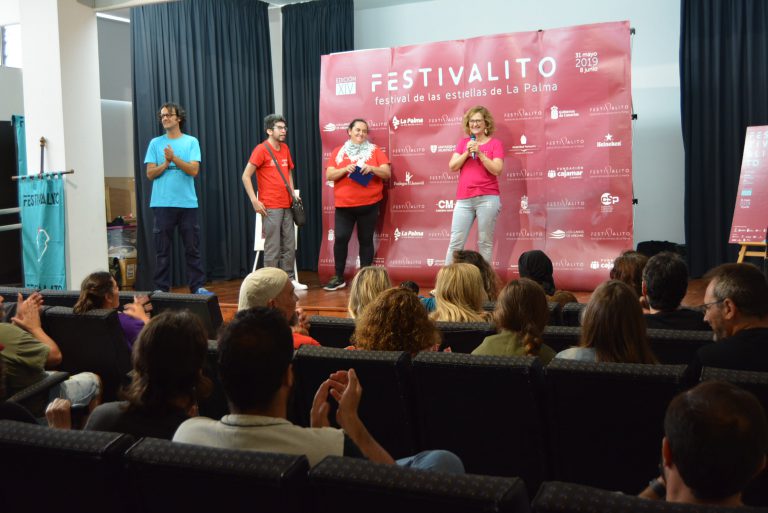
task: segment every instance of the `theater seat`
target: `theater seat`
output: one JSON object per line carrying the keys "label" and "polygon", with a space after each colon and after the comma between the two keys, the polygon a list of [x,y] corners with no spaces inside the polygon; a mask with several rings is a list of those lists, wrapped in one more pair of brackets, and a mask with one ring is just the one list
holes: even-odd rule
{"label": "theater seat", "polygon": [[102,380],[105,402],[116,400],[119,387],[125,382],[127,373],[131,371],[131,355],[115,310],[94,310],[81,314],[74,314],[70,307],[52,307],[44,310],[42,322],[44,330],[59,345],[63,358],[57,369],[73,374],[88,371],[98,374]]}
{"label": "theater seat", "polygon": [[580,326],[580,319],[583,311],[586,306],[586,303],[575,303],[571,302],[565,304],[562,309],[562,324],[566,326]]}
{"label": "theater seat", "polygon": [[539,359],[529,356],[513,357],[477,356],[455,353],[422,352],[412,361],[416,421],[422,449],[447,449],[457,454],[462,460],[468,473],[521,477],[528,486],[529,492],[534,492],[545,477],[546,465],[546,437],[540,404],[541,380]]}
{"label": "theater seat", "polygon": [[124,512],[133,511],[130,488],[127,484],[120,459],[123,453],[136,439],[128,435],[115,433],[53,429],[32,424],[0,420],[0,511],[7,512],[44,511],[76,511],[80,513],[101,513],[105,511]]}
{"label": "theater seat", "polygon": [[543,333],[543,337],[544,343],[550,347],[557,353],[570,347],[578,345],[580,340],[581,328],[577,326],[546,326]]}
{"label": "theater seat", "polygon": [[571,483],[557,482],[546,482],[540,488],[531,505],[532,513],[613,513],[617,512],[636,513],[749,513],[765,512],[765,510],[750,508],[731,508],[677,503],[655,500],[642,499],[633,496]]}
{"label": "theater seat", "polygon": [[[46,289],[41,291],[44,299],[44,304],[50,306],[57,306],[74,307],[78,300],[80,295],[80,291],[70,290],[54,290]],[[150,295],[152,292],[132,291],[121,291],[119,294],[119,300],[121,309],[126,304],[133,302],[135,296],[146,295]]]}
{"label": "theater seat", "polygon": [[422,512],[460,513],[473,512],[527,513],[530,509],[524,483],[518,478],[506,478],[464,474],[450,474],[409,469],[396,466],[374,463],[365,460],[337,457],[327,457],[310,471],[309,477],[314,499],[313,511],[324,513],[359,512],[371,513]]}
{"label": "theater seat", "polygon": [[[293,361],[294,379],[293,404],[291,418],[294,422],[309,427],[309,414],[313,398],[318,387],[332,372],[354,368],[364,389],[359,408],[359,416],[375,439],[396,459],[417,453],[416,435],[412,421],[412,402],[410,382],[410,355],[406,352],[351,350],[303,345],[296,353]],[[335,426],[335,401],[331,400],[330,421]]]}
{"label": "theater seat", "polygon": [[350,341],[355,328],[355,320],[351,318],[326,316],[310,316],[309,320],[310,324],[309,332],[309,336],[318,341],[321,345],[331,347],[342,348],[350,345]]}
{"label": "theater seat", "polygon": [[678,390],[686,366],[609,363],[593,363],[555,359],[544,369],[547,392],[547,406],[554,479],[636,494],[658,471],[664,414],[670,401]]}
{"label": "theater seat", "polygon": [[161,292],[156,292],[151,295],[151,301],[153,308],[152,312],[154,316],[166,310],[180,310],[187,309],[200,318],[207,332],[209,339],[216,339],[218,335],[218,331],[223,321],[217,295],[210,296],[195,294],[185,294]]}
{"label": "theater seat", "polygon": [[465,353],[471,353],[486,337],[498,333],[493,324],[485,322],[453,322],[437,321],[436,325],[442,336],[442,343],[439,350],[443,351],[450,346],[452,352]]}
{"label": "theater seat", "polygon": [[664,329],[648,329],[647,332],[652,351],[660,362],[668,364],[687,364],[691,362],[697,350],[706,345],[713,343],[713,331],[670,330]]}
{"label": "theater seat", "polygon": [[213,448],[149,438],[144,438],[128,450],[125,456],[126,468],[131,480],[126,485],[137,498],[138,506],[136,511],[146,513],[167,513],[171,512],[204,513],[227,510],[240,511],[278,511],[284,513],[299,513],[305,494],[308,466],[306,457],[302,456]]}

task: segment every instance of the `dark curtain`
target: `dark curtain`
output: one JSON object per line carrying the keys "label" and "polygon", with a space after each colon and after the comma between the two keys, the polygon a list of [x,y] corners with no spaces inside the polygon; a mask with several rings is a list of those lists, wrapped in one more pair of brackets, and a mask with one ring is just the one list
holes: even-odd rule
{"label": "dark curtain", "polygon": [[763,0],[682,0],[680,73],[683,139],[685,150],[685,227],[691,276],[699,276],[720,263],[736,260],[738,247],[728,243],[738,184],[746,129],[749,125],[768,125],[768,3]]}
{"label": "dark curtain", "polygon": [[353,50],[354,36],[354,9],[353,0],[321,0],[282,7],[283,21],[283,85],[284,113],[289,129],[289,144],[296,167],[296,183],[304,200],[308,215],[308,223],[299,231],[297,262],[299,268],[316,271],[317,267],[322,234],[321,197],[324,181],[324,167],[319,124],[320,57],[324,54]]}
{"label": "dark curtain", "polygon": [[[149,141],[163,132],[156,113],[165,101],[176,101],[186,109],[187,119],[182,131],[199,138],[203,160],[196,181],[201,229],[201,250],[208,280],[230,279],[244,276],[250,270],[253,257],[254,213],[245,193],[240,178],[253,146],[263,137],[262,119],[274,109],[268,15],[266,3],[252,0],[183,0],[174,2],[132,8],[131,38],[133,69],[133,101],[135,161],[139,229],[137,238],[138,252],[137,289],[152,290],[155,261],[153,234],[153,216],[149,204],[152,183],[146,178],[144,160]],[[174,242],[172,262],[174,285],[186,285],[183,247],[177,237]]]}

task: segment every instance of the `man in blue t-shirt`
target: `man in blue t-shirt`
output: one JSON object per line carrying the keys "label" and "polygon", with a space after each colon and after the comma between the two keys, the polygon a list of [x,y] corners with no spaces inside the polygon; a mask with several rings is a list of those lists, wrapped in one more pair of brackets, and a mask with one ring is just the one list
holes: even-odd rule
{"label": "man in blue t-shirt", "polygon": [[157,289],[167,292],[170,288],[170,255],[174,230],[178,225],[185,250],[188,282],[191,292],[199,294],[212,295],[212,293],[203,287],[205,279],[199,248],[199,225],[197,219],[197,211],[198,203],[193,179],[198,175],[201,156],[199,142],[195,137],[182,133],[181,129],[185,121],[185,110],[175,103],[166,103],[160,108],[159,117],[166,134],[155,138],[150,142],[145,159],[147,177],[153,183],[150,205],[154,214],[154,238],[156,253],[156,267],[154,279]]}

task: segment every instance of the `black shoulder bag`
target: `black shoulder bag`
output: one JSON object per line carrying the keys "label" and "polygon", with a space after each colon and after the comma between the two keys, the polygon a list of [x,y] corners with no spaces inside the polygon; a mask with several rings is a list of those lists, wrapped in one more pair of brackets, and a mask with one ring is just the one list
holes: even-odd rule
{"label": "black shoulder bag", "polygon": [[293,216],[293,220],[296,226],[301,227],[306,223],[306,216],[302,200],[295,196],[294,192],[291,189],[271,148],[268,143],[263,143],[272,158],[279,173],[284,182],[286,188],[292,201],[290,206]]}

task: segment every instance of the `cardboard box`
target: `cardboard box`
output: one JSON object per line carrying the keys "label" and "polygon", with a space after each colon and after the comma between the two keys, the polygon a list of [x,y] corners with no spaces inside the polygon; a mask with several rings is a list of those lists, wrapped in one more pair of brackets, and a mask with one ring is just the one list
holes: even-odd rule
{"label": "cardboard box", "polygon": [[137,212],[135,186],[135,178],[109,177],[105,177],[105,196],[107,217],[107,221],[110,222],[119,216],[126,218],[136,218]]}
{"label": "cardboard box", "polygon": [[137,265],[136,258],[120,258],[114,257],[109,259],[110,262],[109,269],[113,276],[116,280],[120,289],[123,290],[133,290],[136,278],[136,271]]}

